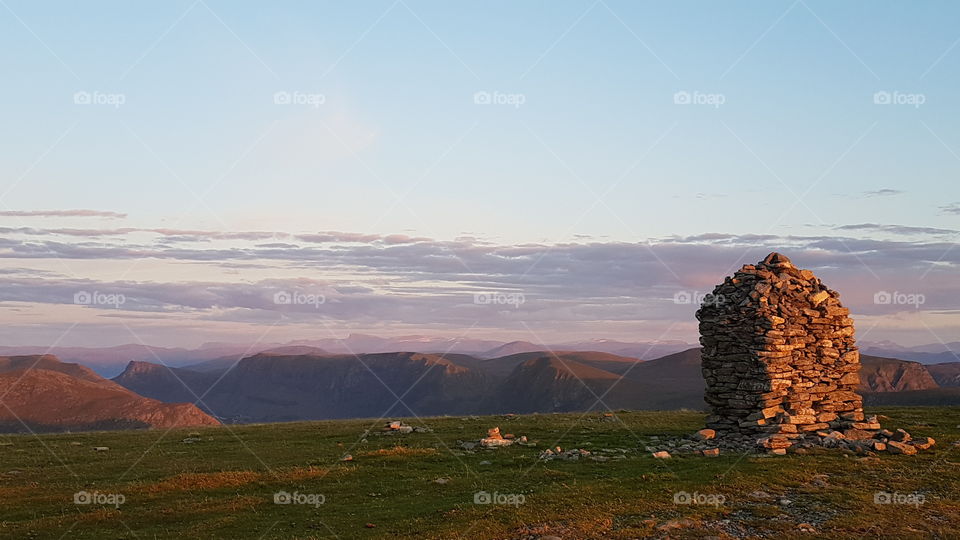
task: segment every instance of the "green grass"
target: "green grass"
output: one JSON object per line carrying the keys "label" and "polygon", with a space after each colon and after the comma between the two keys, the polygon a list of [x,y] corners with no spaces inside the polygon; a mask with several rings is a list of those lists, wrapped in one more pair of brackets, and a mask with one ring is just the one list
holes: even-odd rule
{"label": "green grass", "polygon": [[[409,424],[431,426],[435,432],[360,438],[366,428],[378,431],[383,422],[353,420],[156,431],[0,436],[0,520],[0,538],[474,538],[533,538],[550,533],[567,539],[592,538],[777,536],[782,537],[951,537],[960,527],[960,447],[950,444],[960,438],[960,410],[943,408],[895,408],[868,411],[885,415],[884,427],[903,427],[916,436],[932,436],[938,441],[934,449],[915,456],[858,457],[830,450],[782,457],[726,455],[716,458],[677,456],[669,460],[656,460],[643,450],[650,437],[689,434],[702,426],[702,414],[685,412],[621,412],[613,422],[595,414],[574,414],[410,419]],[[627,448],[626,460],[537,462],[539,451],[554,445],[592,450]],[[537,446],[466,452],[458,447],[457,440],[476,440],[493,426],[537,442]],[[120,507],[73,504],[74,492],[122,493],[126,500]],[[280,490],[325,496],[321,506],[273,504],[273,494]],[[875,492],[921,493],[926,501],[920,505],[874,505]],[[474,493],[483,491],[524,496],[522,506],[474,504]],[[725,497],[720,506],[674,504],[674,494],[680,491]],[[203,439],[190,445],[181,441],[194,431]],[[810,523],[816,533],[802,533],[799,526]],[[110,446],[108,452],[94,452],[93,446]],[[339,461],[349,451],[354,461]],[[750,496],[760,490],[770,497]]]}

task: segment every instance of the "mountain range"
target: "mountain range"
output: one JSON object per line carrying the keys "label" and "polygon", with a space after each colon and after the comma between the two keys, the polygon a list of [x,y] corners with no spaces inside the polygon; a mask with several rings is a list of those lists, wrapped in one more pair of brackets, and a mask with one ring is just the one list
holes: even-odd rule
{"label": "mountain range", "polygon": [[[704,409],[699,348],[688,346],[653,359],[640,359],[652,350],[672,350],[681,342],[633,343],[591,340],[586,346],[602,345],[615,351],[633,351],[633,355],[583,349],[549,350],[531,342],[451,342],[415,336],[389,339],[354,334],[345,342],[325,340],[272,345],[248,355],[249,346],[215,343],[194,350],[131,346],[109,348],[103,357],[95,357],[98,349],[58,348],[100,367],[133,355],[122,371],[110,381],[86,365],[64,361],[53,355],[1,356],[0,366],[0,431],[41,431],[140,428],[346,418],[505,413],[542,413],[617,409]],[[861,389],[868,404],[960,404],[960,362],[927,365],[894,357],[862,354]],[[495,345],[478,353],[375,351],[398,343],[406,347],[469,349]],[[353,347],[375,349],[367,353],[342,352]],[[889,350],[883,349],[871,343],[868,350]],[[934,354],[921,349],[913,354]]]}
{"label": "mountain range", "polygon": [[[225,422],[265,422],[357,417],[421,416],[446,414],[539,413],[618,409],[704,409],[699,348],[693,348],[648,361],[595,351],[532,351],[484,359],[469,355],[401,352],[352,355],[323,353],[291,354],[272,350],[242,359],[233,367],[214,369],[176,368],[135,361],[113,381],[139,394],[167,402],[196,401],[201,408]],[[928,399],[960,401],[960,363],[930,367],[912,361],[862,355],[861,390],[868,403],[888,398],[874,397],[890,393],[910,393],[913,404],[924,404]]]}
{"label": "mountain range", "polygon": [[[635,359],[650,360],[692,348],[697,345],[680,340],[666,340],[629,342],[606,339],[577,340],[563,343],[545,344],[522,341],[508,342],[482,339],[452,338],[418,335],[386,337],[355,333],[343,338],[329,338],[293,341],[284,343],[247,343],[209,342],[195,348],[173,348],[134,344],[105,347],[82,347],[0,346],[0,355],[12,356],[17,355],[53,354],[65,362],[78,363],[89,367],[104,377],[113,377],[122,372],[130,361],[141,361],[194,369],[200,364],[206,363],[208,369],[229,366],[246,357],[265,351],[286,351],[293,355],[296,351],[309,351],[336,354],[362,354],[404,351],[439,354],[459,353],[485,359],[501,357],[519,353],[551,350],[558,351],[597,351]],[[895,358],[929,364],[960,362],[960,342],[940,343],[908,347],[888,341],[861,342],[861,351],[867,355]]]}

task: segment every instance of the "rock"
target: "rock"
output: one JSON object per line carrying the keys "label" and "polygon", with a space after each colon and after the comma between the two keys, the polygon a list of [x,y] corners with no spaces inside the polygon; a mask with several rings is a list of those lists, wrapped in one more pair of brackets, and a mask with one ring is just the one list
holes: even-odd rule
{"label": "rock", "polygon": [[478,463],[480,464],[478,465],[483,466],[492,465],[492,462],[488,460],[485,460]]}
{"label": "rock", "polygon": [[923,437],[911,441],[910,444],[919,450],[926,450],[934,446],[936,441],[930,437]]}
{"label": "rock", "polygon": [[877,441],[872,444],[872,449],[877,452],[881,452],[886,450],[888,446],[884,443],[879,441]]}
{"label": "rock", "polygon": [[412,433],[414,430],[413,426],[403,425],[398,428],[399,433],[406,434]]}
{"label": "rock", "polygon": [[468,441],[460,443],[460,447],[466,450],[470,450],[474,449],[477,445],[477,443],[469,441]]}
{"label": "rock", "polygon": [[95,446],[97,447],[93,447],[93,450],[97,452],[105,452],[109,450],[109,447],[103,446]]}
{"label": "rock", "polygon": [[787,449],[785,448],[777,448],[770,450],[770,454],[777,455],[786,455],[787,453]]}
{"label": "rock", "polygon": [[482,447],[487,448],[494,448],[508,446],[514,443],[513,441],[500,438],[488,438],[480,439],[479,443]]}
{"label": "rock", "polygon": [[866,440],[874,438],[874,433],[860,429],[852,428],[854,429],[848,429],[843,432],[844,438],[852,440]]}
{"label": "rock", "polygon": [[432,481],[434,483],[443,485],[448,483],[451,479],[444,477],[442,478],[438,478]]}
{"label": "rock", "polygon": [[901,442],[905,442],[910,441],[912,437],[909,433],[902,429],[898,428],[894,434],[890,437],[894,441]]}
{"label": "rock", "polygon": [[708,449],[705,449],[700,452],[705,456],[710,457],[718,457],[720,454],[720,449],[718,448],[712,448]]}
{"label": "rock", "polygon": [[495,427],[488,430],[488,433],[487,438],[492,439],[499,439],[503,438],[500,433],[500,431],[499,427]]}
{"label": "rock", "polygon": [[716,435],[716,431],[712,429],[706,428],[698,431],[694,436],[695,439],[702,441],[713,439]]}
{"label": "rock", "polygon": [[340,461],[342,462],[346,462],[353,461],[354,457],[350,454],[345,454],[345,455],[341,457]]}
{"label": "rock", "polygon": [[664,459],[671,458],[671,456],[669,452],[665,451],[657,451],[652,454],[653,457],[657,459]]}
{"label": "rock", "polygon": [[912,455],[917,453],[917,448],[908,444],[901,442],[892,440],[887,443],[887,448],[890,453],[897,454]]}

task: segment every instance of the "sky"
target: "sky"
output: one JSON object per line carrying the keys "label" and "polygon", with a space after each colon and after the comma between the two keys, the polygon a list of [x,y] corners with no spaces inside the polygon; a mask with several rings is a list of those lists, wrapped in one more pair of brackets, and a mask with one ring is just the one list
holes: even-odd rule
{"label": "sky", "polygon": [[777,249],[824,278],[853,310],[861,339],[917,344],[959,341],[956,282],[960,251],[954,249],[960,225],[959,29],[957,3],[772,1],[735,3],[578,1],[480,2],[232,2],[209,0],[92,3],[0,1],[0,321],[0,341],[12,345],[107,345],[136,342],[192,346],[208,341],[308,339],[359,332],[393,335],[408,333],[553,342],[583,338],[696,340],[695,300],[737,268]]}

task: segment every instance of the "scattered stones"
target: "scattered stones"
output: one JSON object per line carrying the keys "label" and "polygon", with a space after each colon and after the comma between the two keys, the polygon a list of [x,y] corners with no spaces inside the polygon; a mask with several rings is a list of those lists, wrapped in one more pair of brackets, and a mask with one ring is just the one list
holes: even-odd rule
{"label": "scattered stones", "polygon": [[[416,427],[408,425],[401,421],[391,421],[386,423],[381,431],[381,434],[408,434],[416,432],[417,433],[428,433],[432,432],[432,429],[427,427]],[[369,435],[369,430],[362,435],[365,437]]]}
{"label": "scattered stones", "polygon": [[592,452],[582,449],[571,449],[563,452],[559,446],[554,449],[547,449],[540,453],[539,460],[548,461],[556,459],[567,461],[577,461],[582,457],[586,458],[592,456]]}

